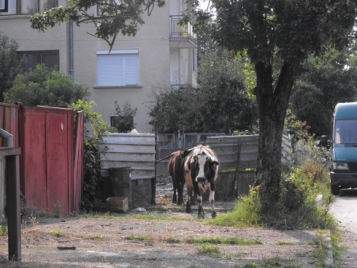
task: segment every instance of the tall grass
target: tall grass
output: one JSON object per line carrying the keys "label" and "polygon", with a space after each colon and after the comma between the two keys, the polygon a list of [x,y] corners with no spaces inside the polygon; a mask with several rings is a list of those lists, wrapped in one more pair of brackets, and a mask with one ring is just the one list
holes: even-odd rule
{"label": "tall grass", "polygon": [[[309,159],[298,167],[293,167],[287,172],[283,174],[280,184],[280,198],[276,205],[271,207],[271,213],[263,215],[260,212],[259,187],[251,187],[248,195],[244,195],[239,198],[233,210],[227,213],[219,215],[215,218],[208,221],[213,225],[236,226],[240,227],[247,226],[251,227],[258,226],[266,226],[287,229],[317,228],[322,229],[330,229],[336,226],[333,218],[328,213],[328,207],[332,199],[330,191],[330,184],[327,166],[322,163]],[[315,201],[319,195],[322,195],[320,203]]]}

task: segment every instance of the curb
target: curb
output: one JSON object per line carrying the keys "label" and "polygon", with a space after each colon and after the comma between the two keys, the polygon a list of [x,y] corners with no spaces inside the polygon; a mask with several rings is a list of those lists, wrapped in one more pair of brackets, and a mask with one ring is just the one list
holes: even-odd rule
{"label": "curb", "polygon": [[328,231],[328,233],[323,235],[323,237],[326,243],[327,249],[327,255],[325,259],[324,266],[324,267],[329,268],[330,268],[334,267],[334,263],[332,251],[332,245],[330,231]]}

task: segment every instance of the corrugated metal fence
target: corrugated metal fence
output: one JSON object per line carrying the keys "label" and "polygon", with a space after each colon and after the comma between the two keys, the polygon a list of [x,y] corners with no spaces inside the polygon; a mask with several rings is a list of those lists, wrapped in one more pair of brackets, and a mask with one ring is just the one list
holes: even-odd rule
{"label": "corrugated metal fence", "polygon": [[[257,165],[258,151],[258,143],[259,135],[258,134],[254,135],[226,136],[215,136],[207,137],[206,144],[210,146],[216,152],[218,157],[220,161],[220,170],[237,169],[241,171],[249,169],[255,169]],[[282,161],[285,163],[291,161],[292,150],[291,146],[290,139],[287,135],[283,135],[282,146]]]}
{"label": "corrugated metal fence", "polygon": [[[107,184],[111,178],[110,170],[117,168],[125,168],[129,167],[131,171],[130,185],[131,197],[130,195],[129,205],[134,205],[136,204],[143,205],[143,203],[155,203],[156,153],[156,143],[154,134],[132,133],[109,133],[100,135],[98,146],[100,152],[101,170],[101,174]],[[148,193],[148,188],[151,189],[151,193]],[[109,198],[108,193],[103,193]]]}

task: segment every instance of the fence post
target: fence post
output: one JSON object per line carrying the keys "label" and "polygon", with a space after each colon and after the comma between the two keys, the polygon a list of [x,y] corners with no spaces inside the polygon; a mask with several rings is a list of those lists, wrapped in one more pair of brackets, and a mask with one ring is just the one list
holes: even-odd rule
{"label": "fence post", "polygon": [[236,190],[234,194],[236,198],[237,196],[238,198],[239,181],[239,175],[238,177],[239,172],[240,156],[241,149],[242,145],[242,143],[238,143],[237,146],[236,165],[236,169],[234,180],[236,184]]}

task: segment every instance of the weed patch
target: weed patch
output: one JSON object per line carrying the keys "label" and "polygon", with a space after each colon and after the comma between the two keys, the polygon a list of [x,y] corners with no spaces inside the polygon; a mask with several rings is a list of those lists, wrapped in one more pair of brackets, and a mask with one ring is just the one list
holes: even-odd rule
{"label": "weed patch", "polygon": [[205,238],[191,238],[186,240],[187,243],[196,244],[221,244],[240,245],[253,245],[262,244],[262,242],[258,239],[249,239],[233,237],[226,238],[214,237],[207,237]]}
{"label": "weed patch", "polygon": [[65,235],[59,230],[53,230],[48,233],[56,237],[62,237]]}
{"label": "weed patch", "polygon": [[218,246],[214,246],[207,244],[205,244],[203,245],[197,249],[197,253],[201,255],[211,255],[218,256],[222,253],[221,252]]}

